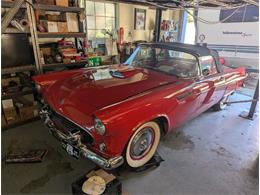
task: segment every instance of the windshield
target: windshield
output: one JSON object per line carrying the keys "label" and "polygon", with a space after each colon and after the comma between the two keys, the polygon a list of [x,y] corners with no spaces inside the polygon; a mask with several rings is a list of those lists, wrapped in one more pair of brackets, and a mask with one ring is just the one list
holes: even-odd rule
{"label": "windshield", "polygon": [[171,50],[167,49],[148,46],[143,47],[143,46],[139,48],[134,58],[133,57],[129,64],[135,67],[140,67],[150,69],[179,77],[190,78],[198,75],[198,61],[196,57],[195,56],[185,52],[181,51]]}

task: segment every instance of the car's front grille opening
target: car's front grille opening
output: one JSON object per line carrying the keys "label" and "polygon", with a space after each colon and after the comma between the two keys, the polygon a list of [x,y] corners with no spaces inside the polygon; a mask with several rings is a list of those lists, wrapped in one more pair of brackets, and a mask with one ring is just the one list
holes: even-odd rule
{"label": "car's front grille opening", "polygon": [[91,144],[93,141],[93,139],[91,135],[85,130],[79,126],[62,116],[51,109],[50,110],[51,116],[50,114],[51,119],[59,129],[61,129],[65,134],[69,132],[73,134],[77,132],[81,132],[80,133],[82,137],[82,142],[85,144]]}

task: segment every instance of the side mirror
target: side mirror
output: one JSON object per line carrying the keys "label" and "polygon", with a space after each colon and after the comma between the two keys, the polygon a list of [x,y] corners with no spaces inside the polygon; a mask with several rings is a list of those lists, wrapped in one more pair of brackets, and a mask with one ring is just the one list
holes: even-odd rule
{"label": "side mirror", "polygon": [[209,69],[203,69],[202,72],[203,76],[205,76],[209,75],[210,71],[209,73]]}

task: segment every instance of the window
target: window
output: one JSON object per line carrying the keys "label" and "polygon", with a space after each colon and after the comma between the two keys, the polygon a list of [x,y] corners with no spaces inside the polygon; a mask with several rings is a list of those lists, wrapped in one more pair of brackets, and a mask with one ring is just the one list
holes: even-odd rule
{"label": "window", "polygon": [[109,36],[104,34],[104,29],[105,29],[110,32],[114,29],[115,29],[116,19],[116,8],[114,3],[98,2],[90,1],[86,1],[86,9],[87,23],[87,27],[88,39],[90,40],[98,38],[104,38]]}
{"label": "window", "polygon": [[256,6],[252,5],[248,5],[246,8],[245,16],[244,18],[244,22],[255,22],[259,21],[259,8]]}
{"label": "window", "polygon": [[[256,6],[252,5],[248,5],[240,8],[234,13],[235,10],[237,10],[237,8],[233,9],[229,9],[221,10],[220,12],[220,16],[219,20],[221,21],[224,20],[223,22],[224,23],[228,23],[245,22],[255,22],[259,21],[259,8]],[[225,19],[228,17],[229,17],[226,21]],[[228,16],[233,15],[231,17]]]}
{"label": "window", "polygon": [[204,56],[200,58],[201,70],[203,75],[205,76],[218,73],[215,62],[214,58],[211,56]]}
{"label": "window", "polygon": [[141,47],[137,53],[136,56],[131,63],[129,64],[137,67],[141,67],[154,70],[154,71],[161,72],[167,74],[185,78],[189,77],[193,77],[198,75],[198,62],[196,57],[191,54],[185,52],[173,50],[163,49],[165,48],[159,48],[147,46],[148,47]]}

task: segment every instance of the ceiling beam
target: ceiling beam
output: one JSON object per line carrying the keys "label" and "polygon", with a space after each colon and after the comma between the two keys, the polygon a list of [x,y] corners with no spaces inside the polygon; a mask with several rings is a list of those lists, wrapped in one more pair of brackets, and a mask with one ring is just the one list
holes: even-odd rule
{"label": "ceiling beam", "polygon": [[252,0],[243,0],[244,2],[257,6],[259,6],[259,2]]}

